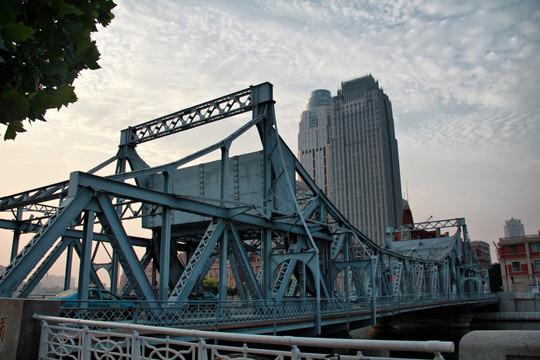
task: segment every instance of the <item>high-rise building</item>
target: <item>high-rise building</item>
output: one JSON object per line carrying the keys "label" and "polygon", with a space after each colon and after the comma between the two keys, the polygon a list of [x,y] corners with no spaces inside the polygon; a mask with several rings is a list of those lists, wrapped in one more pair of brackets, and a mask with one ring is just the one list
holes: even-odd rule
{"label": "high-rise building", "polygon": [[[302,164],[338,208],[353,225],[378,244],[384,244],[387,226],[401,224],[402,202],[397,141],[395,137],[391,103],[372,75],[368,75],[342,83],[329,108],[328,90],[317,90],[313,92],[307,110],[302,113],[299,137],[299,157]],[[319,180],[324,175],[324,181]]]}
{"label": "high-rise building", "polygon": [[333,100],[333,108],[331,124],[331,155],[333,186],[330,196],[334,203],[357,228],[378,244],[385,243],[386,226],[401,224],[402,208],[402,201],[397,141],[395,137],[391,103],[372,75],[369,75],[344,82]]}
{"label": "high-rise building", "polygon": [[505,238],[518,237],[520,237],[525,236],[524,225],[522,224],[520,219],[514,219],[513,217],[509,220],[505,221],[504,232],[504,234]]}
{"label": "high-rise building", "polygon": [[332,97],[330,91],[321,89],[312,92],[311,96],[308,103],[307,110],[302,112],[299,126],[298,145],[299,146],[298,157],[305,170],[309,173],[319,187],[327,194],[331,185],[329,175],[328,166],[329,140],[328,127],[332,106]]}

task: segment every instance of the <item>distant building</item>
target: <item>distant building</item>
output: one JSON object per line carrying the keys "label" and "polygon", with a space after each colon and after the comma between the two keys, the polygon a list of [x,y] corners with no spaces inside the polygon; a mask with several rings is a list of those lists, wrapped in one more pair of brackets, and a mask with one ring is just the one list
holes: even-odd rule
{"label": "distant building", "polygon": [[330,198],[351,223],[379,245],[385,244],[386,227],[401,223],[402,209],[402,201],[397,141],[395,135],[391,102],[372,75],[368,75],[341,83],[341,88],[333,99],[333,107],[331,123],[331,155],[333,190],[330,194]]}
{"label": "distant building", "polygon": [[[150,284],[152,284],[152,286],[156,291],[158,281],[154,267],[153,260],[151,260],[147,267],[144,270],[145,275]],[[123,273],[121,274],[118,290],[120,292],[126,284],[127,283],[127,279],[126,275]],[[127,294],[122,294],[125,295],[129,295]]]}
{"label": "distant building", "polygon": [[298,143],[298,157],[302,165],[314,180],[319,188],[328,194],[330,186],[330,172],[328,168],[329,162],[329,124],[332,105],[332,97],[330,91],[321,89],[312,92],[311,96],[308,103],[307,110],[302,112],[299,126]]}
{"label": "distant building", "polygon": [[475,252],[477,258],[480,264],[483,269],[488,269],[491,264],[491,262],[490,247],[488,243],[483,241],[473,241],[472,240],[471,245]]}
{"label": "distant building", "polygon": [[509,220],[505,221],[504,232],[504,237],[507,238],[516,237],[520,237],[525,236],[524,225],[522,224],[520,219],[514,219],[513,217]]}
{"label": "distant building", "polygon": [[540,277],[540,230],[537,235],[532,235],[516,237],[507,237],[499,239],[498,248],[498,255],[501,266],[501,273],[503,284],[505,291],[511,291],[525,293],[538,292]]}
{"label": "distant building", "polygon": [[[262,266],[262,262],[259,254],[250,251],[249,255],[249,261],[252,268],[254,272],[254,274],[258,274],[260,271]],[[238,286],[234,273],[237,272],[230,266],[232,265],[227,261],[227,287],[232,288],[237,288]],[[206,276],[209,278],[219,279],[219,260],[217,259],[212,265],[209,270]]]}
{"label": "distant building", "polygon": [[375,242],[381,245],[385,243],[386,227],[401,224],[402,201],[397,141],[395,137],[391,103],[372,75],[368,75],[342,83],[336,95],[330,100],[328,90],[316,90],[312,93],[307,110],[302,113],[299,134],[299,159],[303,166],[329,198],[351,223]]}

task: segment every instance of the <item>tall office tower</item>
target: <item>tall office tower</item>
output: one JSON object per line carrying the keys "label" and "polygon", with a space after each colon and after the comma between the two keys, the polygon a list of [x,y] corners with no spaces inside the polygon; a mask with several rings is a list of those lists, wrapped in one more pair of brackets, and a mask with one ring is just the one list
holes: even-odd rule
{"label": "tall office tower", "polygon": [[332,177],[333,184],[329,196],[332,201],[349,220],[352,224],[380,246],[385,243],[386,226],[401,224],[402,211],[403,211],[397,141],[395,137],[391,103],[383,90],[379,88],[378,83],[371,75],[344,82],[333,100],[333,107],[330,126],[331,137],[330,146]]}
{"label": "tall office tower", "polygon": [[525,236],[524,225],[522,224],[520,219],[514,219],[513,217],[509,220],[505,221],[504,232],[505,239],[506,238],[517,237],[521,237]]}
{"label": "tall office tower", "polygon": [[329,137],[328,130],[329,118],[331,113],[332,103],[331,91],[320,89],[312,92],[311,96],[308,103],[307,110],[302,112],[299,127],[298,144],[299,148],[298,153],[298,157],[302,165],[315,181],[319,187],[327,194],[331,185],[330,173],[328,170]]}

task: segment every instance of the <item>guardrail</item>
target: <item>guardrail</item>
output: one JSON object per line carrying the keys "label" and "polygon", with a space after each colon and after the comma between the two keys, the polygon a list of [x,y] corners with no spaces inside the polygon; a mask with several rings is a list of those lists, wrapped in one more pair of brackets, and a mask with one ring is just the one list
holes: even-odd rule
{"label": "guardrail", "polygon": [[[322,317],[336,315],[346,317],[361,313],[368,318],[372,316],[372,309],[371,298],[339,299],[321,299],[319,309],[315,299],[287,298],[281,301],[242,301],[238,300],[221,302],[192,301],[188,302],[130,302],[131,307],[112,307],[101,301],[100,306],[76,307],[63,307],[61,313],[64,317],[91,320],[96,320],[130,322],[145,325],[172,326],[187,326],[253,322],[260,321],[274,321],[290,319],[314,318],[319,311]],[[420,297],[416,296],[386,297],[376,297],[376,315],[380,316],[418,309],[436,307],[473,301],[478,302],[495,301],[497,297],[485,296],[466,296],[462,295],[445,298],[441,298],[430,296]]]}
{"label": "guardrail", "polygon": [[453,342],[427,341],[361,340],[353,339],[317,338],[282,336],[254,335],[204,331],[89,320],[70,319],[34,314],[34,318],[42,322],[42,329],[40,341],[39,359],[117,359],[128,360],[151,359],[185,359],[210,360],[217,359],[230,360],[235,358],[250,359],[270,358],[282,360],[324,360],[391,359],[390,357],[365,357],[362,352],[368,350],[432,353],[435,359],[444,359],[442,353],[454,353],[454,346]]}

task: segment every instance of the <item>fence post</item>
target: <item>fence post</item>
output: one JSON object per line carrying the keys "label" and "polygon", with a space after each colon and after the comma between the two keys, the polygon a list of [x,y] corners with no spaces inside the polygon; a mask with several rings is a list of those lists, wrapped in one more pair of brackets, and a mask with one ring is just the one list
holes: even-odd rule
{"label": "fence post", "polygon": [[198,348],[198,359],[201,360],[208,360],[208,357],[206,344],[205,340],[201,338],[199,341]]}
{"label": "fence post", "polygon": [[39,359],[44,358],[45,358],[48,352],[48,332],[49,330],[48,325],[46,321],[42,321],[42,327],[41,331],[39,348],[38,357]]}
{"label": "fence post", "polygon": [[293,345],[291,351],[291,360],[296,360],[300,359],[300,352],[297,346],[298,345]]}
{"label": "fence post", "polygon": [[81,349],[82,353],[81,360],[91,360],[91,337],[89,333],[89,329],[88,326],[83,326],[82,338],[81,345]]}
{"label": "fence post", "polygon": [[140,360],[141,358],[141,345],[140,341],[139,334],[137,331],[133,330],[132,341],[132,359],[135,360]]}

